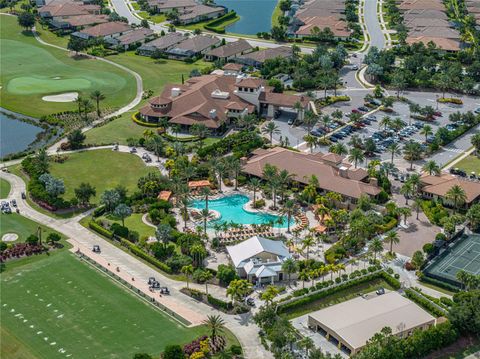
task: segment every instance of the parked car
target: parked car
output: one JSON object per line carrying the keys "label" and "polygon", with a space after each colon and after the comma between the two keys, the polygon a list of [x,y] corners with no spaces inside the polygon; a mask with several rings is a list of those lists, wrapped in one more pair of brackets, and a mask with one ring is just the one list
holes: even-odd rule
{"label": "parked car", "polygon": [[294,118],[290,118],[287,123],[287,124],[291,126],[292,125],[294,124],[295,120]]}
{"label": "parked car", "polygon": [[249,297],[247,298],[246,299],[246,304],[253,307],[255,306],[255,302],[253,298]]}
{"label": "parked car", "polygon": [[480,107],[479,107],[474,110],[474,111],[476,114],[480,114]]}
{"label": "parked car", "polygon": [[132,147],[130,150],[130,154],[131,152],[132,154],[137,152],[137,151],[136,147]]}
{"label": "parked car", "polygon": [[352,66],[352,70],[357,71],[359,68],[360,67],[356,64],[353,64]]}
{"label": "parked car", "polygon": [[352,109],[352,111],[350,112],[355,113],[359,113],[361,112],[357,109]]}
{"label": "parked car", "polygon": [[365,112],[369,112],[369,109],[367,107],[363,106],[362,106],[357,109],[360,111]]}
{"label": "parked car", "polygon": [[17,203],[15,199],[13,199],[11,200],[11,204],[13,207],[17,207]]}
{"label": "parked car", "polygon": [[93,245],[92,251],[95,253],[99,253],[101,252],[100,247],[99,245]]}
{"label": "parked car", "polygon": [[24,191],[23,193],[22,191],[21,196],[22,199],[26,199],[26,195]]}

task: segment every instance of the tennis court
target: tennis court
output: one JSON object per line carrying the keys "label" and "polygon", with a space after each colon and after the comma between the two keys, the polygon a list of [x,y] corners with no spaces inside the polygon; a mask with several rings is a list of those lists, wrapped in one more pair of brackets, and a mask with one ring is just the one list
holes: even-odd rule
{"label": "tennis court", "polygon": [[463,270],[471,274],[480,275],[480,235],[464,235],[459,239],[446,250],[438,256],[425,268],[424,273],[434,278],[446,280],[449,282],[453,282],[458,283],[456,276],[459,271]]}

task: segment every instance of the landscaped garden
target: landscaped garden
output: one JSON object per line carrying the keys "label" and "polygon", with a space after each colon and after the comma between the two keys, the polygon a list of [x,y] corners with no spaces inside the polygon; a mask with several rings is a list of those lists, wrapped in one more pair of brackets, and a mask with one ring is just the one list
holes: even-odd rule
{"label": "landscaped garden", "polygon": [[[1,356],[7,358],[14,354],[18,358],[50,358],[81,353],[83,357],[122,357],[131,358],[135,353],[145,352],[158,356],[168,344],[184,344],[203,334],[208,334],[206,327],[187,328],[146,303],[85,263],[74,258],[73,254],[63,251],[51,256],[20,266],[13,267],[2,274],[1,285],[2,343],[10,343],[2,346]],[[15,342],[9,342],[9,338],[15,338]]]}
{"label": "landscaped garden", "polygon": [[70,102],[46,102],[41,98],[47,95],[54,95],[71,92],[76,92],[87,97],[95,90],[99,90],[105,95],[104,106],[111,107],[119,107],[134,99],[136,86],[133,76],[123,70],[101,61],[72,57],[68,52],[42,45],[29,33],[22,32],[15,17],[3,15],[1,19],[1,65],[2,69],[1,78],[2,86],[1,93],[2,97],[1,106],[9,110],[36,117],[62,111],[73,110],[78,108],[77,104]]}

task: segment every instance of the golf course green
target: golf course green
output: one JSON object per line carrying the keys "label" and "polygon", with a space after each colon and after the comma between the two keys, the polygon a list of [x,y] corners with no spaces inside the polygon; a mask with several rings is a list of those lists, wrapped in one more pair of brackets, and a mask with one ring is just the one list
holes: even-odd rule
{"label": "golf course green", "polygon": [[136,85],[134,77],[127,72],[108,63],[98,60],[74,57],[71,53],[40,44],[31,33],[22,32],[15,17],[2,15],[0,23],[0,52],[1,82],[0,86],[1,106],[9,110],[36,117],[67,110],[76,110],[77,104],[70,102],[65,103],[43,101],[42,97],[48,95],[62,94],[68,92],[78,92],[81,96],[88,97],[92,91],[99,90],[104,94],[106,99],[102,101],[102,107],[120,107],[127,104],[135,97]]}

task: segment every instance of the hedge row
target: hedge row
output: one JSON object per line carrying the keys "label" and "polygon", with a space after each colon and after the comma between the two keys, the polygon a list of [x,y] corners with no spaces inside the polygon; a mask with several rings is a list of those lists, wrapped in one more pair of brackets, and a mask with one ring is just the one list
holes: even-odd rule
{"label": "hedge row", "polygon": [[428,283],[453,292],[458,292],[459,288],[455,286],[445,282],[429,277],[428,274],[423,273],[419,276],[419,280],[422,282]]}
{"label": "hedge row", "polygon": [[147,127],[157,128],[161,126],[157,123],[154,123],[144,122],[138,119],[139,112],[137,112],[132,115],[132,120],[139,125]]}
{"label": "hedge row", "polygon": [[113,232],[110,231],[106,229],[94,221],[90,221],[89,224],[89,228],[93,230],[101,235],[111,239],[113,238]]}
{"label": "hedge row", "polygon": [[183,143],[191,142],[195,142],[200,140],[201,139],[197,136],[181,137],[178,138],[169,134],[164,132],[163,134],[162,132],[162,136],[168,140],[176,142],[185,142]]}
{"label": "hedge row", "polygon": [[125,239],[121,238],[120,239],[120,243],[124,246],[128,248],[130,252],[131,252],[142,259],[155,266],[155,267],[168,274],[172,274],[172,269],[167,265],[154,258],[145,252],[134,244]]}
{"label": "hedge row", "polygon": [[456,104],[460,105],[464,103],[463,102],[461,99],[455,98],[439,98],[438,101],[440,103],[449,103]]}
{"label": "hedge row", "polygon": [[431,314],[436,317],[440,317],[445,315],[445,312],[441,310],[427,299],[420,294],[411,289],[405,289],[405,293],[407,297]]}
{"label": "hedge row", "polygon": [[396,226],[398,222],[397,219],[393,218],[388,222],[386,223],[381,225],[377,225],[377,232],[379,233],[383,233],[387,232],[391,230]]}
{"label": "hedge row", "polygon": [[232,302],[226,302],[220,299],[214,297],[209,294],[207,296],[208,303],[210,303],[214,308],[223,310],[229,312],[227,311],[231,311],[233,309],[233,305]]}
{"label": "hedge row", "polygon": [[360,284],[371,281],[378,278],[382,278],[390,285],[395,289],[400,289],[400,282],[383,271],[376,273],[365,276],[361,278],[345,282],[337,286],[329,288],[323,291],[312,293],[312,294],[285,304],[279,303],[277,312],[280,314],[283,313],[288,312],[299,307],[309,304],[320,299],[328,296],[340,291],[351,287]]}
{"label": "hedge row", "polygon": [[232,10],[226,14],[204,25],[204,29],[221,34],[225,34],[225,27],[223,26],[217,26],[220,25],[226,21],[234,18],[237,16],[236,12]]}

